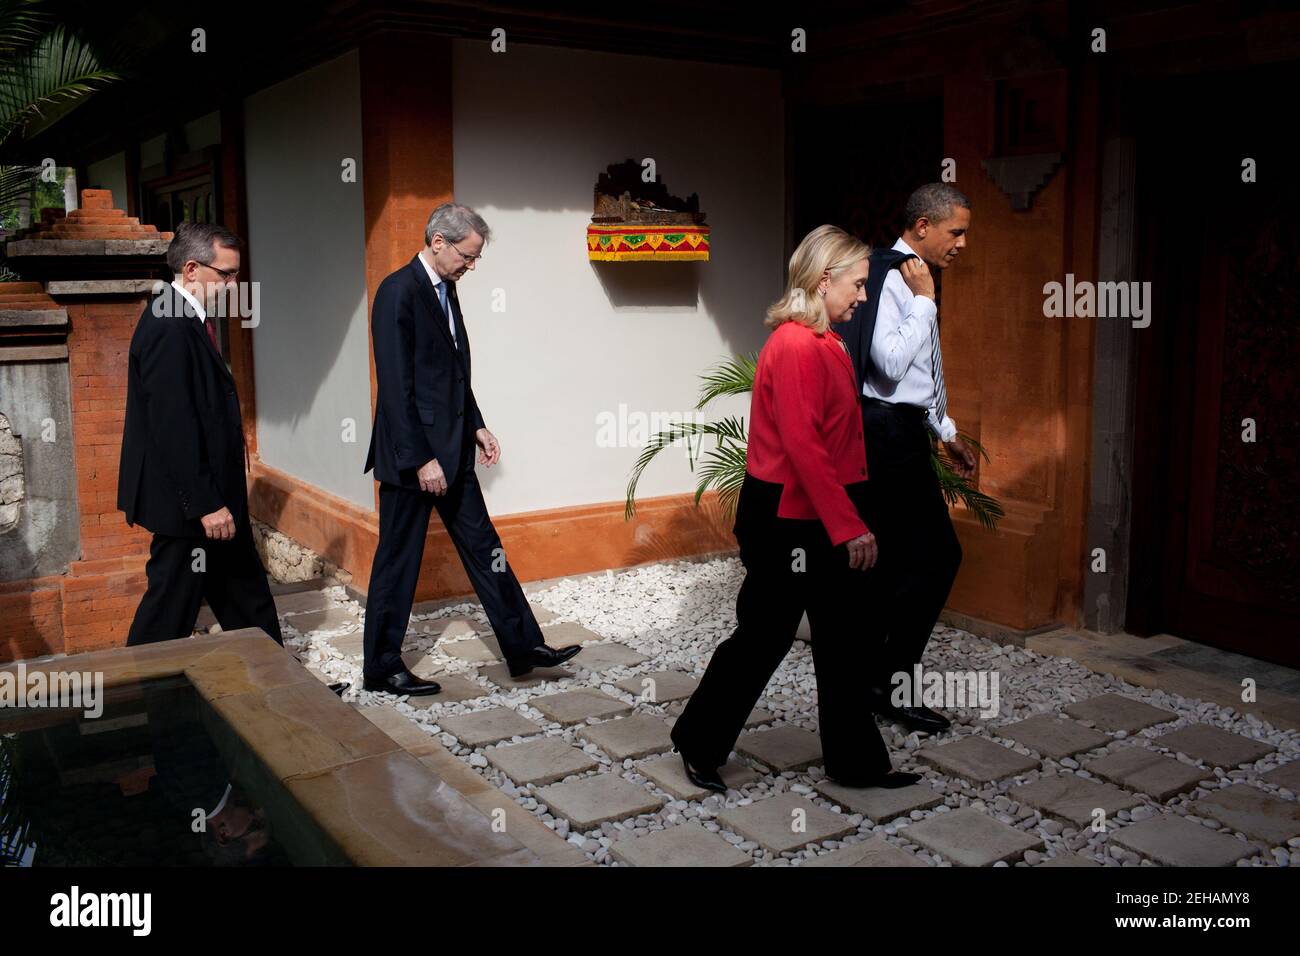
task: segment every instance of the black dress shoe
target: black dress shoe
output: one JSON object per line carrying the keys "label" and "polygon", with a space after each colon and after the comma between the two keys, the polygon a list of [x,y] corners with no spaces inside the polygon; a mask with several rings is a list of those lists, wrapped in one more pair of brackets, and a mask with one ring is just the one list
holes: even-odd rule
{"label": "black dress shoe", "polygon": [[[687,759],[685,755],[681,754],[685,773],[689,781],[695,785],[714,792],[725,793],[728,788],[716,768],[705,770],[695,769]],[[672,751],[680,753],[675,746]]]}
{"label": "black dress shoe", "polygon": [[352,685],[348,682],[336,682],[328,685],[328,687],[332,692],[341,697]]}
{"label": "black dress shoe", "polygon": [[372,692],[384,692],[397,695],[423,696],[440,693],[441,685],[436,682],[422,679],[415,676],[408,670],[404,669],[383,679],[364,678],[363,689]]}
{"label": "black dress shoe", "polygon": [[891,716],[911,729],[916,730],[922,730],[932,734],[942,733],[952,725],[947,718],[935,711],[927,707],[920,707],[908,707],[892,708],[887,716]]}
{"label": "black dress shoe", "polygon": [[514,661],[507,661],[509,674],[513,677],[518,677],[528,673],[536,667],[554,667],[572,658],[582,649],[580,645],[572,645],[558,650],[542,644],[528,652],[524,658]]}
{"label": "black dress shoe", "polygon": [[857,789],[861,788],[878,787],[889,789],[895,789],[918,783],[923,778],[918,774],[894,770],[884,774],[863,778],[848,778],[830,777],[834,782],[843,786]]}

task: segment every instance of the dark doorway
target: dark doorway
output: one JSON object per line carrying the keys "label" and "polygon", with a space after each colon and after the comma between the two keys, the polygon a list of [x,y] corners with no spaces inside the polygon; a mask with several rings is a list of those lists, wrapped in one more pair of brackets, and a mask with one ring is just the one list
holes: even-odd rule
{"label": "dark doorway", "polygon": [[890,247],[900,234],[905,200],[917,186],[940,179],[943,150],[942,96],[937,92],[882,89],[867,91],[853,103],[819,103],[794,105],[791,112],[793,203],[791,249],[814,227],[826,223],[838,225],[874,246]]}
{"label": "dark doorway", "polygon": [[[1275,99],[1242,91],[1283,89],[1281,72],[1261,67],[1241,75],[1189,77],[1129,88],[1137,139],[1138,278],[1152,281],[1152,326],[1133,330],[1137,372],[1132,526],[1128,629],[1137,635],[1163,632],[1290,666],[1300,666],[1300,390],[1300,324],[1300,236],[1295,227],[1300,195],[1281,137]],[[1257,182],[1242,182],[1243,159],[1257,162]],[[1254,442],[1242,439],[1254,422]]]}

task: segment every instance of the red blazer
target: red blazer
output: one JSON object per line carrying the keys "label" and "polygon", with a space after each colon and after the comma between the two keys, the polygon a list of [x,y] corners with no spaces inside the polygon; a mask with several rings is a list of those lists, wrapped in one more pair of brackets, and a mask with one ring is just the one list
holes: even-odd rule
{"label": "red blazer", "polygon": [[759,354],[752,393],[746,471],[758,479],[784,484],[777,517],[821,520],[835,546],[869,531],[843,486],[868,479],[859,400],[852,360],[834,330],[819,335],[798,321],[786,321],[773,331]]}

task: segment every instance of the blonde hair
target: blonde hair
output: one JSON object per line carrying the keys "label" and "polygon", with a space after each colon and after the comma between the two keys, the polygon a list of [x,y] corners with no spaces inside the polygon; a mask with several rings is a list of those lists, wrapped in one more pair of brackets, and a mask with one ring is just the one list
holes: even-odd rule
{"label": "blonde hair", "polygon": [[823,274],[828,271],[834,276],[869,256],[872,247],[836,226],[827,224],[813,229],[800,243],[790,258],[788,272],[789,276],[784,295],[767,309],[765,324],[773,329],[787,321],[798,321],[820,334],[826,332],[830,325],[822,297],[817,290]]}

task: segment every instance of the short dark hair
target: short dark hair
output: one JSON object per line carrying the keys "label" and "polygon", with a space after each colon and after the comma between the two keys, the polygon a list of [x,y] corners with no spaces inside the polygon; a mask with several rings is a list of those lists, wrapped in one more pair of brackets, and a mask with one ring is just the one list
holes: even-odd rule
{"label": "short dark hair", "polygon": [[226,248],[238,249],[242,248],[242,240],[234,233],[220,225],[213,223],[198,223],[186,221],[177,226],[167,251],[167,264],[173,273],[180,273],[185,263],[190,260],[209,265],[214,257],[214,243]]}
{"label": "short dark hair", "polygon": [[922,217],[934,223],[943,220],[952,215],[954,205],[970,209],[971,203],[967,196],[950,184],[940,182],[923,185],[915,190],[908,199],[904,211],[904,226],[909,229]]}

